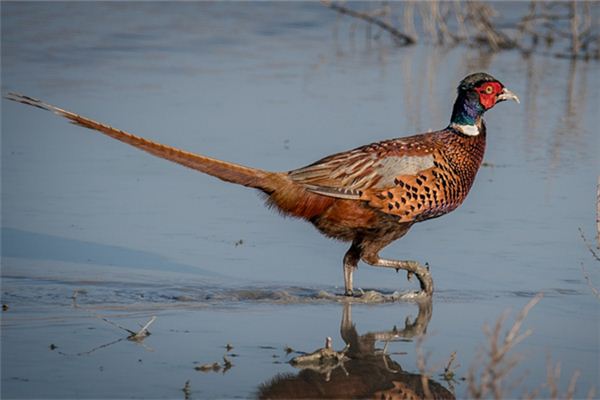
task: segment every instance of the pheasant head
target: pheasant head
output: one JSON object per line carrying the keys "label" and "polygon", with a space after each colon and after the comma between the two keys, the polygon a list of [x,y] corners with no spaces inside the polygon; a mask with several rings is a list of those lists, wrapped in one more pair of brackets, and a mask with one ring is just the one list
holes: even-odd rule
{"label": "pheasant head", "polygon": [[504,87],[502,83],[489,74],[480,72],[469,75],[461,81],[458,87],[458,95],[454,105],[451,120],[451,126],[463,133],[470,136],[479,135],[478,123],[484,112],[490,109],[499,102],[507,100],[513,100],[519,103],[518,97],[512,92]]}

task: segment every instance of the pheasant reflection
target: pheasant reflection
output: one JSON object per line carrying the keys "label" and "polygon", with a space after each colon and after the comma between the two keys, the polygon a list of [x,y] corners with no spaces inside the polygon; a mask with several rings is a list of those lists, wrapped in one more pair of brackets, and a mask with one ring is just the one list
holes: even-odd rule
{"label": "pheasant reflection", "polygon": [[[413,321],[407,318],[403,329],[394,328],[388,331],[372,332],[360,335],[352,322],[351,303],[344,304],[340,332],[346,346],[341,352],[335,352],[331,347],[329,339],[326,347],[301,358],[295,365],[302,370],[296,374],[280,374],[259,387],[258,397],[262,399],[307,398],[334,398],[421,399],[426,398],[421,375],[405,372],[400,365],[386,354],[385,349],[390,341],[406,340],[425,333],[432,314],[431,300],[418,303],[419,309],[417,318]],[[454,395],[440,384],[430,379],[429,388],[432,397],[436,399],[455,399]],[[378,341],[385,343],[384,349],[375,348]]]}

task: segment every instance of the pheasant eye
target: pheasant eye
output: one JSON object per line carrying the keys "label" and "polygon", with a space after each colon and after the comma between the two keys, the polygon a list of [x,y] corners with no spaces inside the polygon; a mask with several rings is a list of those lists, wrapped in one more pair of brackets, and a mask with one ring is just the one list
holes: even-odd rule
{"label": "pheasant eye", "polygon": [[490,85],[488,85],[484,90],[486,94],[492,94],[493,90],[493,87]]}

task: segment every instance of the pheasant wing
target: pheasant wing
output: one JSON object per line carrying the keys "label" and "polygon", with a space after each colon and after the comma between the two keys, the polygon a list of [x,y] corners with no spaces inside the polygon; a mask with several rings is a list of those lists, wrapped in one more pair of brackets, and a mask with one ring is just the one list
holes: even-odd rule
{"label": "pheasant wing", "polygon": [[434,160],[437,152],[436,142],[432,138],[432,133],[405,138],[395,139],[364,146],[350,151],[336,154],[325,158],[305,167],[290,172],[289,176],[295,182],[305,187],[308,191],[326,196],[344,199],[364,201],[370,206],[386,213],[400,217],[400,221],[412,221],[426,216],[430,217],[439,212],[443,195],[441,190],[436,186],[437,176]]}

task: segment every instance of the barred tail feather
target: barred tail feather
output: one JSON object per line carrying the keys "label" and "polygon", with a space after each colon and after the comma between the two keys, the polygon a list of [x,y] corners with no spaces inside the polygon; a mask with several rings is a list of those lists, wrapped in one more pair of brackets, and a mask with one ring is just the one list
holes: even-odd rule
{"label": "barred tail feather", "polygon": [[189,152],[149,140],[112,127],[27,96],[15,93],[9,93],[6,97],[7,99],[43,109],[68,119],[73,123],[99,132],[154,155],[213,176],[225,181],[263,190],[268,193],[274,190],[272,179],[276,173],[248,167]]}

